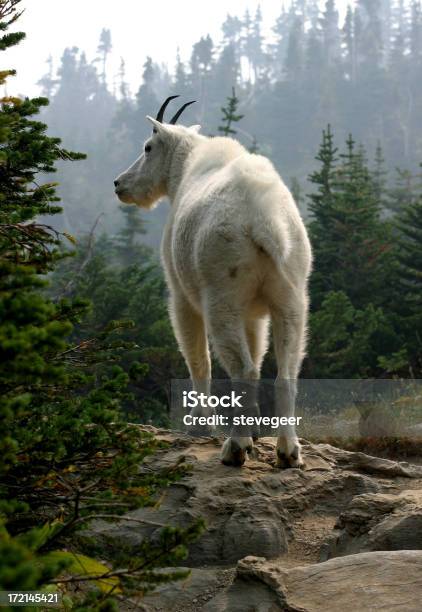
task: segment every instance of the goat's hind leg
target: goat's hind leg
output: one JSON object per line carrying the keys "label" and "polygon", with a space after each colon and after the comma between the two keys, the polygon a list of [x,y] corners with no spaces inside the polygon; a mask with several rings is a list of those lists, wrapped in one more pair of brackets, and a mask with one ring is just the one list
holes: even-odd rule
{"label": "goat's hind leg", "polygon": [[[225,303],[218,295],[215,300],[209,299],[207,310],[207,322],[214,349],[220,362],[230,377],[233,385],[237,389],[248,389],[247,396],[247,405],[244,411],[252,414],[256,406],[257,400],[257,388],[259,373],[257,368],[252,359],[248,343],[244,321],[240,311],[235,311],[230,303]],[[253,448],[253,427],[251,430],[241,431],[232,436],[224,442],[221,454],[221,460],[226,465],[242,466],[246,459],[246,454],[251,452]]]}
{"label": "goat's hind leg", "polygon": [[[269,316],[264,316],[262,317],[249,317],[246,321],[245,329],[250,353],[253,362],[258,373],[260,373],[263,360],[268,349],[269,341],[268,333],[269,327]],[[259,430],[257,427],[256,432],[252,437],[254,442],[258,441],[259,434]],[[259,403],[256,404],[258,414],[260,414]]]}
{"label": "goat's hind leg", "polygon": [[[290,296],[285,295],[285,302],[282,308],[275,308],[271,310],[274,344],[278,369],[278,374],[275,383],[275,403],[278,416],[289,418],[295,416],[295,407],[297,388],[297,378],[303,358],[305,341],[306,315],[306,294],[299,300],[293,292]],[[301,453],[301,449],[294,425],[289,424],[281,427],[277,442],[277,466],[282,468],[297,467],[301,468],[304,464]]]}

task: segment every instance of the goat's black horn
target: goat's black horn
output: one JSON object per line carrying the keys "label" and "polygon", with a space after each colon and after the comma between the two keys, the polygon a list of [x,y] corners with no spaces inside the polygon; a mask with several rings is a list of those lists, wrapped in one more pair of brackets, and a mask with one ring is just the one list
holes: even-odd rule
{"label": "goat's black horn", "polygon": [[176,124],[176,123],[178,119],[185,109],[187,107],[195,102],[196,102],[196,100],[185,103],[172,118],[169,123],[172,124]]}
{"label": "goat's black horn", "polygon": [[165,110],[167,106],[171,100],[176,98],[180,96],[178,95],[174,95],[167,98],[162,105],[159,110],[155,119],[161,123],[162,123],[164,115]]}

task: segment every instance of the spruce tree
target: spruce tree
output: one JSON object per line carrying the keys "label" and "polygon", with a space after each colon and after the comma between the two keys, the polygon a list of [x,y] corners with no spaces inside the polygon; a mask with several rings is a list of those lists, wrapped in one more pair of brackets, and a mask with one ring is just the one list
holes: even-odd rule
{"label": "spruce tree", "polygon": [[335,147],[330,124],[323,132],[322,142],[316,158],[320,164],[320,168],[311,174],[309,178],[310,182],[318,189],[309,195],[309,210],[313,216],[310,225],[310,235],[313,246],[315,262],[313,274],[311,280],[311,290],[313,307],[317,308],[321,305],[325,292],[333,288],[330,277],[327,273],[330,269],[336,250],[336,245],[327,240],[335,213],[336,197],[334,183],[337,160],[337,148]]}
{"label": "spruce tree", "polygon": [[322,164],[321,170],[313,173],[310,178],[311,182],[318,185],[318,191],[310,196],[310,207],[313,217],[310,227],[311,237],[314,245],[315,269],[311,282],[313,302],[316,307],[320,306],[327,291],[344,291],[355,306],[365,305],[377,298],[377,289],[383,286],[384,274],[384,257],[389,251],[388,227],[380,220],[380,204],[377,194],[377,189],[362,150],[357,149],[351,136],[347,139],[345,152],[340,154],[337,161],[331,132],[328,128],[323,134],[323,141],[317,158]]}
{"label": "spruce tree", "polygon": [[103,28],[100,35],[99,43],[97,48],[97,52],[99,55],[99,59],[101,63],[101,77],[103,85],[106,85],[106,73],[107,59],[112,49],[111,31],[109,29]]}
{"label": "spruce tree", "polygon": [[396,219],[396,224],[399,231],[398,242],[398,263],[397,276],[400,298],[399,310],[401,315],[401,327],[405,337],[404,342],[412,370],[412,375],[418,378],[422,372],[422,192],[420,192],[413,202],[404,207]]}
{"label": "spruce tree", "polygon": [[236,95],[234,87],[232,89],[232,95],[227,98],[227,106],[220,109],[223,114],[222,120],[222,124],[218,128],[219,132],[220,132],[225,136],[235,135],[237,133],[235,127],[234,129],[233,124],[239,122],[244,116],[238,113],[239,100]]}

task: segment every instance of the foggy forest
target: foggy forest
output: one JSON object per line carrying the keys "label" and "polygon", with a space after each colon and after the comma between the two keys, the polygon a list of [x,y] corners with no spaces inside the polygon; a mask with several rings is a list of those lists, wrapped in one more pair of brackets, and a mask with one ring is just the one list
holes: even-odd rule
{"label": "foggy forest", "polygon": [[[14,73],[7,57],[8,47],[25,44],[25,33],[15,32],[24,0],[0,0],[1,101],[0,120],[0,428],[0,589],[33,591],[46,587],[65,596],[63,609],[108,611],[122,609],[121,598],[135,594],[140,599],[163,584],[187,578],[191,566],[181,567],[191,547],[208,529],[199,511],[169,526],[166,516],[157,524],[164,529],[130,547],[132,536],[117,546],[104,536],[101,551],[90,521],[100,519],[113,526],[123,514],[129,527],[158,505],[163,491],[181,491],[194,463],[181,454],[177,461],[162,459],[173,443],[169,436],[158,437],[154,428],[169,428],[170,380],[188,378],[188,371],[174,334],[168,310],[168,290],[160,261],[160,243],[170,204],[166,200],[150,212],[118,202],[112,181],[140,155],[152,129],[145,116],[154,116],[167,96],[180,95],[180,103],[196,100],[183,114],[183,125],[201,124],[202,134],[238,139],[250,153],[268,157],[292,193],[307,228],[314,256],[309,286],[310,302],[308,345],[300,376],[304,379],[397,381],[422,379],[422,5],[420,0],[358,0],[341,19],[335,0],[294,0],[284,8],[264,36],[262,7],[226,15],[219,38],[202,35],[183,59],[175,47],[174,63],[165,65],[148,56],[139,59],[139,83],[129,86],[123,56],[117,75],[108,69],[114,54],[112,29],[99,27],[97,53],[90,58],[82,48],[70,47],[32,70],[41,95],[35,98],[8,96],[8,80]],[[401,452],[403,444],[396,435],[383,441],[368,436],[370,451]],[[271,343],[260,374],[266,380],[277,376],[276,353]],[[213,356],[213,377],[224,380],[228,375]],[[376,463],[389,475],[408,468]],[[350,451],[369,450],[349,440]],[[420,407],[411,414],[419,428]],[[218,502],[207,497],[205,507]],[[238,540],[256,541],[243,535]]]}

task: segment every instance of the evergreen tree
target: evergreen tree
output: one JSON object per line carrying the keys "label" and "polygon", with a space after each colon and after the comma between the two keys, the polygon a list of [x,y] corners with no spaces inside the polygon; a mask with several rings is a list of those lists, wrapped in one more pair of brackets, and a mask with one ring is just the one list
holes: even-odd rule
{"label": "evergreen tree", "polygon": [[[383,49],[384,45],[382,29],[380,0],[358,0],[355,12],[359,17],[360,29],[356,47],[357,59],[361,71],[369,73],[372,78],[375,70],[380,68],[383,62]],[[367,57],[371,57],[371,61],[368,65]]]}
{"label": "evergreen tree", "polygon": [[356,54],[354,32],[354,27],[355,23],[354,19],[353,10],[349,4],[347,11],[345,20],[342,31],[343,47],[343,56],[346,76],[350,79],[353,84],[356,80]]}
{"label": "evergreen tree", "polygon": [[288,37],[288,43],[284,65],[284,70],[287,80],[294,82],[297,82],[300,77],[304,62],[304,49],[303,44],[304,26],[302,16],[297,16],[294,20],[290,29]]}
{"label": "evergreen tree", "polygon": [[311,237],[314,244],[315,270],[311,283],[313,302],[317,308],[321,305],[324,295],[329,291],[343,291],[348,295],[355,306],[365,305],[372,301],[376,302],[377,290],[383,286],[384,272],[382,264],[384,255],[388,250],[387,238],[388,234],[387,228],[382,226],[380,218],[380,205],[372,177],[362,152],[356,149],[352,137],[348,137],[346,152],[339,155],[339,165],[336,161],[330,129],[323,133],[323,142],[317,158],[322,164],[321,171],[311,174],[310,181],[318,186],[318,192],[311,195],[310,209],[314,215],[310,227]]}
{"label": "evergreen tree", "polygon": [[[119,414],[119,406],[127,397],[128,374],[114,364],[117,356],[129,346],[113,340],[113,330],[125,323],[115,324],[80,345],[69,344],[68,337],[73,327],[87,311],[88,303],[81,299],[53,301],[44,293],[45,273],[54,269],[61,255],[59,234],[37,220],[41,215],[60,213],[54,183],[41,183],[42,173],[53,173],[58,160],[81,160],[84,156],[62,148],[59,139],[46,135],[46,125],[33,117],[49,102],[45,98],[23,99],[5,97],[0,100],[0,343],[2,347],[0,409],[0,590],[40,590],[48,585],[76,581],[73,575],[83,572],[86,579],[111,572],[109,566],[93,560],[82,554],[71,534],[100,513],[112,515],[150,502],[150,495],[169,480],[165,474],[142,477],[139,473],[139,463],[158,446],[152,437],[125,423]],[[130,580],[136,579],[144,592],[163,577],[154,578],[154,568],[174,564],[186,554],[185,544],[199,533],[198,525],[187,530],[165,529],[158,543],[145,543],[137,557],[120,557],[125,566],[111,573],[109,587],[91,592],[87,597],[77,589],[73,591],[71,606],[77,609],[103,610],[115,607],[109,596],[111,591],[130,589]],[[16,8],[21,0],[0,0],[0,50],[5,50],[23,40],[24,34],[6,32],[19,16]],[[15,71],[5,69],[0,74],[1,83]],[[131,375],[136,376],[143,366],[134,364]]]}
{"label": "evergreen tree", "polygon": [[101,70],[101,78],[104,85],[106,84],[106,73],[107,59],[112,49],[111,33],[109,29],[103,28],[101,32],[100,37],[99,43],[97,49],[97,53],[99,54],[99,58],[101,62],[102,69]]}
{"label": "evergreen tree", "polygon": [[198,97],[203,98],[206,94],[208,90],[208,82],[213,62],[214,46],[211,38],[208,34],[206,37],[201,37],[199,41],[194,44],[191,56],[190,67],[191,65],[191,85],[199,93]]}
{"label": "evergreen tree", "polygon": [[412,375],[418,378],[422,372],[422,190],[415,200],[403,208],[396,221],[399,232],[398,251],[398,272],[397,277],[399,286],[400,302],[400,312],[402,317],[401,330],[405,337],[404,342],[411,368]]}
{"label": "evergreen tree", "polygon": [[242,56],[246,58],[247,62],[248,70],[248,82],[251,83],[252,77],[252,71],[253,63],[252,59],[253,45],[253,30],[252,19],[250,14],[249,9],[246,9],[242,22],[242,31],[241,42]]}
{"label": "evergreen tree", "polygon": [[141,215],[140,209],[134,206],[122,206],[120,207],[125,219],[123,228],[117,234],[114,240],[115,246],[115,251],[120,265],[124,267],[137,263],[145,257],[146,247],[140,243],[140,238],[146,233],[144,221]]}
{"label": "evergreen tree", "polygon": [[223,114],[222,121],[222,125],[219,126],[218,129],[223,135],[228,137],[237,133],[235,128],[233,127],[233,123],[239,122],[244,116],[238,113],[239,100],[236,95],[234,87],[232,89],[232,95],[227,98],[227,106],[220,109]]}
{"label": "evergreen tree", "polygon": [[334,0],[326,0],[324,10],[320,19],[320,25],[322,34],[324,62],[327,70],[328,69],[335,67],[337,63],[336,61],[340,54],[340,34],[338,25],[339,17]]}
{"label": "evergreen tree", "polygon": [[176,64],[174,82],[174,88],[173,86],[174,91],[181,91],[186,92],[188,85],[188,78],[186,72],[185,66],[181,59],[180,54],[179,48],[178,47],[176,58]]}
{"label": "evergreen tree", "polygon": [[48,69],[46,73],[37,83],[41,88],[42,96],[49,98],[53,95],[54,89],[57,82],[54,78],[53,73],[53,58],[51,54],[50,54],[47,60]]}
{"label": "evergreen tree", "polygon": [[380,141],[377,144],[374,162],[374,167],[372,173],[372,178],[373,180],[375,197],[377,201],[382,208],[388,208],[388,203],[387,176],[388,173],[385,168],[385,161]]}
{"label": "evergreen tree", "polygon": [[398,213],[414,203],[417,197],[416,193],[416,189],[414,184],[415,180],[414,174],[408,170],[396,168],[394,185],[388,190],[388,198],[386,206],[389,210]]}
{"label": "evergreen tree", "polygon": [[118,76],[119,76],[119,88],[120,102],[127,105],[130,97],[130,93],[129,86],[126,80],[126,66],[125,62],[123,58],[121,58]]}
{"label": "evergreen tree", "polygon": [[274,74],[276,79],[279,79],[282,75],[282,67],[284,66],[287,49],[287,44],[291,18],[290,13],[287,13],[283,3],[281,13],[277,18],[273,30],[276,41],[273,47],[273,53]]}
{"label": "evergreen tree", "polygon": [[264,61],[262,28],[262,13],[260,5],[258,4],[252,25],[252,33],[249,45],[250,60],[252,64],[254,72],[254,77],[255,83],[258,79],[260,69],[263,65]]}
{"label": "evergreen tree", "polygon": [[240,37],[242,25],[241,21],[238,17],[227,14],[226,20],[222,23],[223,42],[226,44],[234,44],[238,43]]}

